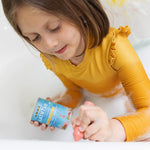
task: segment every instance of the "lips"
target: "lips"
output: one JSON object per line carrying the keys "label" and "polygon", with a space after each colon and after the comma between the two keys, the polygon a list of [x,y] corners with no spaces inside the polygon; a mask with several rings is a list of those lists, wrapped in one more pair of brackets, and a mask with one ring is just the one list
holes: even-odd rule
{"label": "lips", "polygon": [[58,54],[60,54],[64,53],[67,47],[68,46],[64,46],[63,48],[55,52]]}

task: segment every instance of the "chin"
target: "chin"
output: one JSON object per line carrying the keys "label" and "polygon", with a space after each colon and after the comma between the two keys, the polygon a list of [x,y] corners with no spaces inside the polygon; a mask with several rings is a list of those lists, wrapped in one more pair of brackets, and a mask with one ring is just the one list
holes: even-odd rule
{"label": "chin", "polygon": [[63,58],[59,58],[62,60],[68,60],[70,59]]}
{"label": "chin", "polygon": [[59,56],[61,57],[58,56],[59,59],[64,60],[69,60],[73,57],[67,56]]}

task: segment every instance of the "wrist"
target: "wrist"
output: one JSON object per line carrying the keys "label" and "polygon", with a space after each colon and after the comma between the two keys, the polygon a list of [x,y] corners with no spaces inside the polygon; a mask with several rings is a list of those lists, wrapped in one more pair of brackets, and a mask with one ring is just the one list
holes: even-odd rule
{"label": "wrist", "polygon": [[110,139],[110,140],[114,141],[123,142],[126,140],[126,135],[125,130],[123,126],[119,120],[115,119],[111,119],[110,121],[110,125],[112,133]]}

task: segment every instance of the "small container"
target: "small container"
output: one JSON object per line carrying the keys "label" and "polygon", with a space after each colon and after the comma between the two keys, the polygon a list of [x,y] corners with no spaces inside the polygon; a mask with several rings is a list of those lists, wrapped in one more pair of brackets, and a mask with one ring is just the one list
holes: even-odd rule
{"label": "small container", "polygon": [[39,123],[43,123],[49,126],[52,126],[57,128],[66,129],[66,128],[68,125],[71,118],[72,110],[71,108],[65,107],[59,104],[54,103],[44,99],[40,98],[39,98],[36,105],[34,112],[31,119],[33,121],[38,121]]}

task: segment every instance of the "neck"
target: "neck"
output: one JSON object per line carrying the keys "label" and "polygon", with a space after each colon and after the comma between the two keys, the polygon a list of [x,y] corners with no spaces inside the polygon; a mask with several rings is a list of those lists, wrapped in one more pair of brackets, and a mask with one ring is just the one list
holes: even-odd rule
{"label": "neck", "polygon": [[71,63],[76,66],[80,64],[83,60],[85,53],[85,49],[84,52],[81,52],[83,53],[71,59],[70,60]]}
{"label": "neck", "polygon": [[77,55],[70,59],[70,61],[71,63],[76,66],[80,64],[83,60],[85,53],[86,49],[85,44],[83,40],[83,37],[79,47],[78,48],[78,52],[80,53],[76,54]]}

